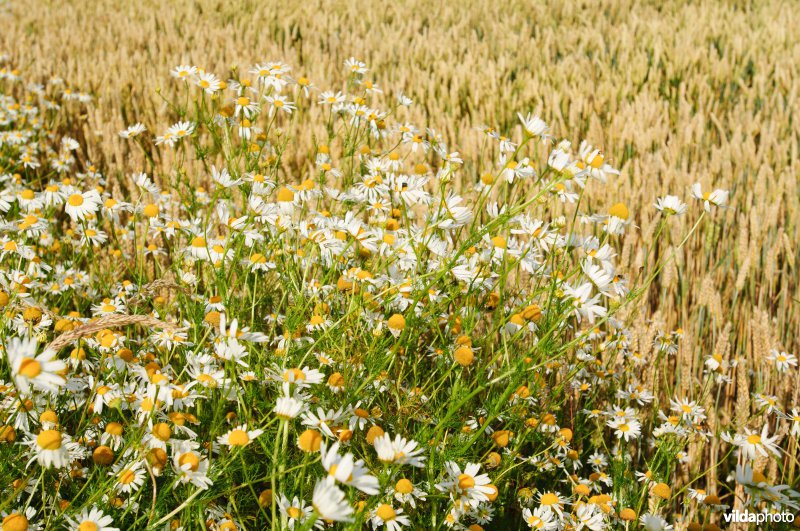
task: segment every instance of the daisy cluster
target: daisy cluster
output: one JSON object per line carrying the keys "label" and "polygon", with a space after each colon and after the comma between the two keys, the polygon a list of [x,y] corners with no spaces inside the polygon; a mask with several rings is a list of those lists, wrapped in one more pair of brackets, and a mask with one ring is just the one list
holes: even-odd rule
{"label": "daisy cluster", "polygon": [[[726,382],[727,359],[708,357],[708,385],[691,396],[662,397],[649,374],[662,358],[676,355],[682,331],[660,333],[650,345],[638,343],[629,327],[631,308],[652,277],[634,289],[619,258],[620,237],[636,227],[625,203],[595,207],[590,194],[621,174],[598,147],[555,138],[540,117],[523,113],[509,137],[482,125],[486,150],[467,160],[434,130],[402,121],[403,110],[414,102],[403,93],[385,94],[362,61],[349,59],[341,87],[324,91],[282,62],[258,64],[242,75],[219,76],[194,65],[180,65],[170,73],[182,91],[181,102],[170,102],[176,121],[166,128],[134,123],[119,133],[119,142],[143,168],[129,175],[90,162],[88,140],[75,133],[74,122],[91,99],[54,78],[43,85],[27,83],[11,67],[1,70],[0,121],[0,299],[3,354],[0,369],[0,436],[2,529],[215,529],[360,527],[477,529],[506,522],[536,529],[608,529],[639,521],[648,529],[670,529],[684,502],[709,523],[731,503],[717,484],[677,492],[670,486],[695,447],[718,436],[707,429],[704,396]],[[770,485],[761,471],[787,437],[766,425],[720,437],[740,460],[730,484],[743,485],[751,508],[797,508],[797,493],[784,485]],[[653,213],[664,223],[691,210],[680,196],[657,197]],[[728,202],[725,190],[704,191],[698,184],[687,194],[699,201],[703,218]],[[772,418],[798,436],[800,416],[767,397],[761,397]],[[796,371],[796,357],[776,350],[772,359],[778,372]],[[293,137],[314,135],[314,153],[293,152]]]}

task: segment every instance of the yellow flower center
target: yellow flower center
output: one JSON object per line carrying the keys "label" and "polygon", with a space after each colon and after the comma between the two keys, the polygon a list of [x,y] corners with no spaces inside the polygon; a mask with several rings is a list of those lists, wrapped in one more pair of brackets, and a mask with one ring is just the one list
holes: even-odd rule
{"label": "yellow flower center", "polygon": [[116,436],[121,436],[123,432],[123,426],[119,423],[115,422],[111,422],[106,426],[105,430],[108,434]]}
{"label": "yellow flower center", "polygon": [[749,444],[756,445],[761,444],[761,436],[757,434],[752,434],[754,435],[750,435],[747,437],[747,441]]}
{"label": "yellow flower center", "polygon": [[42,372],[41,365],[38,361],[32,358],[23,358],[19,368],[19,374],[31,379],[36,377]]}
{"label": "yellow flower center", "polygon": [[61,433],[56,430],[44,430],[38,435],[36,440],[39,447],[44,450],[58,450],[62,444],[62,440]]}
{"label": "yellow flower center", "polygon": [[229,444],[233,446],[244,446],[250,442],[250,439],[248,433],[244,431],[239,429],[235,429],[229,434],[228,440]]}
{"label": "yellow flower center", "polygon": [[322,438],[321,434],[315,430],[311,429],[307,429],[298,437],[298,447],[303,451],[308,453],[319,451]]}
{"label": "yellow flower center", "polygon": [[23,311],[22,317],[24,321],[29,322],[38,322],[41,318],[43,314],[42,310],[38,308],[34,307],[30,307]]}
{"label": "yellow flower center", "polygon": [[77,193],[76,194],[72,194],[68,199],[69,206],[70,205],[76,207],[80,206],[84,203],[84,199],[82,195]]}
{"label": "yellow flower center", "polygon": [[189,464],[191,471],[197,471],[199,467],[200,461],[199,457],[195,454],[191,452],[187,452],[180,456],[178,461],[180,468],[187,464]]}
{"label": "yellow flower center", "polygon": [[153,401],[148,397],[141,401],[140,408],[143,411],[150,411],[153,409],[154,405]]}
{"label": "yellow flower center", "polygon": [[135,473],[131,470],[126,468],[120,471],[117,475],[118,481],[120,484],[127,485],[131,483],[135,480]]}
{"label": "yellow flower center", "polygon": [[458,477],[458,481],[457,483],[459,488],[463,490],[469,489],[475,487],[475,481],[473,477],[467,474],[460,474]]}
{"label": "yellow flower center", "polygon": [[396,491],[402,494],[409,494],[413,492],[413,485],[411,481],[407,479],[403,478],[396,483],[395,488]]}
{"label": "yellow flower center", "polygon": [[201,373],[197,378],[198,381],[203,383],[209,386],[210,387],[215,387],[217,386],[217,382],[215,381],[213,377],[205,373]]}
{"label": "yellow flower center", "polygon": [[504,249],[508,248],[507,247],[507,243],[504,237],[502,236],[496,236],[492,238],[491,237],[492,244],[493,244],[495,248]]}
{"label": "yellow flower center", "polygon": [[397,330],[404,330],[406,323],[404,316],[400,314],[394,314],[387,320],[388,327]]}
{"label": "yellow flower center", "polygon": [[386,504],[381,504],[376,510],[376,515],[384,521],[390,521],[396,519],[396,513],[390,505]]}
{"label": "yellow flower center", "polygon": [[282,202],[292,202],[294,199],[294,192],[287,187],[283,187],[278,191],[277,196],[277,201]]}
{"label": "yellow flower center", "polygon": [[27,531],[29,524],[28,519],[23,514],[17,513],[11,513],[2,520],[2,524],[0,524],[0,528],[3,531]]}
{"label": "yellow flower center", "polygon": [[285,371],[283,375],[284,381],[302,381],[306,379],[303,371],[297,368],[293,368]]}
{"label": "yellow flower center", "polygon": [[629,212],[627,207],[622,203],[615,203],[609,210],[609,214],[614,217],[625,220],[629,219]]}
{"label": "yellow flower center", "polygon": [[152,434],[157,438],[162,441],[167,441],[171,436],[171,429],[167,424],[162,422],[154,425],[152,429]]}
{"label": "yellow flower center", "polygon": [[541,496],[540,504],[543,505],[549,506],[558,504],[560,500],[556,494],[549,492]]}

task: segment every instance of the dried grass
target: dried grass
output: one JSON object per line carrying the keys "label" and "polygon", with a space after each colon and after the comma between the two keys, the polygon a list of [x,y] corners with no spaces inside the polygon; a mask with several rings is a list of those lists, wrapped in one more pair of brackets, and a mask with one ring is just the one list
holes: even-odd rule
{"label": "dried grass", "polygon": [[176,326],[148,315],[108,315],[89,322],[77,327],[58,336],[45,347],[45,350],[52,350],[57,351],[65,347],[82,338],[91,336],[100,331],[134,324],[145,327],[174,330]]}

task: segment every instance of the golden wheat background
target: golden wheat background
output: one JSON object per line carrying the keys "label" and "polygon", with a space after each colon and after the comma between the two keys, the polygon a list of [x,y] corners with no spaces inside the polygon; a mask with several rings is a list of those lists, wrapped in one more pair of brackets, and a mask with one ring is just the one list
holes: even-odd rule
{"label": "golden wheat background", "polygon": [[[225,77],[233,67],[246,70],[258,61],[283,60],[324,89],[342,78],[342,62],[352,55],[367,62],[378,85],[403,91],[415,100],[411,120],[417,125],[434,127],[461,152],[478,152],[482,139],[473,127],[484,122],[506,132],[517,124],[516,112],[538,111],[558,134],[576,142],[584,137],[602,149],[623,174],[605,192],[607,204],[590,205],[600,210],[617,201],[626,202],[639,229],[627,232],[621,263],[641,264],[656,224],[655,198],[668,192],[685,197],[694,181],[732,191],[731,208],[720,212],[680,252],[649,292],[650,312],[638,312],[636,328],[640,350],[650,349],[656,331],[682,327],[685,333],[679,358],[652,372],[650,384],[662,393],[691,395],[702,374],[704,356],[716,351],[729,360],[743,359],[711,423],[746,424],[751,417],[751,391],[776,394],[783,403],[799,403],[800,382],[790,380],[755,382],[748,368],[761,364],[770,348],[800,351],[800,289],[798,285],[798,91],[800,87],[800,41],[796,36],[800,15],[791,2],[716,2],[554,1],[542,2],[481,0],[458,2],[423,0],[389,3],[359,0],[339,3],[310,0],[298,3],[269,0],[232,2],[210,1],[11,1],[0,14],[0,45],[30,77],[62,76],[70,86],[96,95],[84,131],[94,159],[105,166],[127,170],[142,169],[139,156],[124,150],[115,133],[130,123],[165,124],[167,108],[155,94],[160,89],[167,97],[176,89],[167,72],[178,63],[196,64]],[[712,443],[694,463],[711,465],[712,485],[717,452]],[[673,243],[690,228],[675,222]],[[788,460],[789,477],[794,477],[795,460]],[[628,271],[635,284],[637,270]]]}

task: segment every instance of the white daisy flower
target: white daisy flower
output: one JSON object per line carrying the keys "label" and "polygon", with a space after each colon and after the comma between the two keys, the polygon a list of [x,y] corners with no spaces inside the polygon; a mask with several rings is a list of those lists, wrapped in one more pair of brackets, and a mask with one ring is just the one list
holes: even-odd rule
{"label": "white daisy flower", "polygon": [[46,350],[37,355],[37,341],[31,338],[23,337],[14,337],[6,345],[6,352],[14,381],[21,393],[29,394],[33,388],[56,394],[66,383],[65,378],[60,374],[66,370],[67,366],[65,362],[55,358],[56,352],[52,350]]}
{"label": "white daisy flower", "polygon": [[103,511],[94,506],[89,509],[84,508],[77,516],[73,517],[66,516],[70,531],[119,531],[120,528],[112,527],[113,521],[112,517],[104,514]]}

